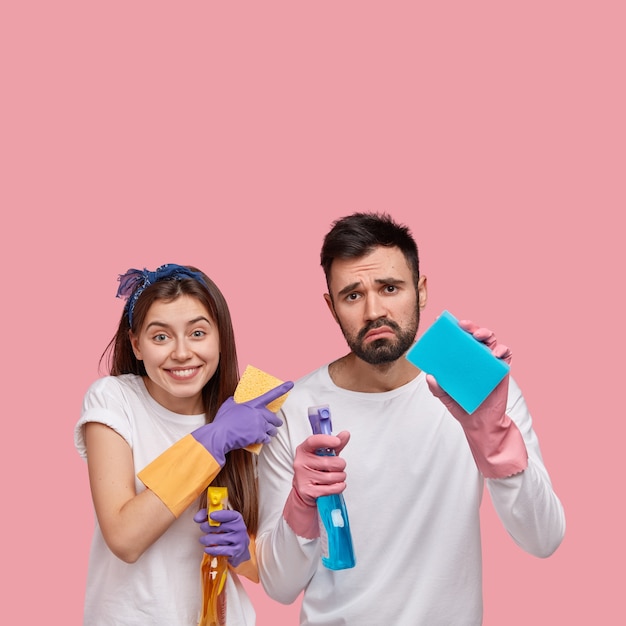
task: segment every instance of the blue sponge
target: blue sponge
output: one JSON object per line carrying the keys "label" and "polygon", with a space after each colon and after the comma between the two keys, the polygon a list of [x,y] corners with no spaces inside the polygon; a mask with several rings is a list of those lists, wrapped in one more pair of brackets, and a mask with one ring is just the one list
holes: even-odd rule
{"label": "blue sponge", "polygon": [[510,367],[507,363],[494,356],[489,348],[460,327],[456,318],[445,309],[407,353],[406,358],[425,372],[434,376],[440,386],[468,413],[473,413],[509,371]]}

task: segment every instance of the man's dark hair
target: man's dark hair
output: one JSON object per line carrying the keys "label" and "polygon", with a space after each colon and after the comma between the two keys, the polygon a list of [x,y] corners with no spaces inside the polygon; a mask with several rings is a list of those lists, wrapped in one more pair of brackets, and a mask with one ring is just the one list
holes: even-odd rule
{"label": "man's dark hair", "polygon": [[419,282],[419,259],[417,245],[408,227],[395,222],[387,213],[358,212],[351,215],[340,218],[333,223],[331,229],[324,238],[320,257],[330,294],[329,279],[332,264],[335,259],[350,259],[359,258],[368,254],[378,246],[393,247],[398,247],[405,257],[412,272],[416,290]]}

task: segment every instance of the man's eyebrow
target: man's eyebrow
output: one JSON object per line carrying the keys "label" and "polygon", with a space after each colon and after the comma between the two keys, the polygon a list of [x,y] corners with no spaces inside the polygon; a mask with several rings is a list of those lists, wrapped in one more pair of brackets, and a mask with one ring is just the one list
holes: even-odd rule
{"label": "man's eyebrow", "polygon": [[362,283],[359,281],[350,284],[345,287],[339,291],[337,295],[340,296],[346,295],[351,292],[357,289]]}
{"label": "man's eyebrow", "polygon": [[389,278],[376,279],[375,282],[382,285],[402,285],[406,284],[406,281],[402,279],[393,278],[391,277],[387,277]]}
{"label": "man's eyebrow", "polygon": [[[373,280],[375,283],[382,286],[386,285],[390,285],[399,286],[406,284],[405,280],[390,277]],[[343,296],[348,294],[357,289],[362,285],[361,281],[360,281],[349,284],[338,292],[338,296]]]}

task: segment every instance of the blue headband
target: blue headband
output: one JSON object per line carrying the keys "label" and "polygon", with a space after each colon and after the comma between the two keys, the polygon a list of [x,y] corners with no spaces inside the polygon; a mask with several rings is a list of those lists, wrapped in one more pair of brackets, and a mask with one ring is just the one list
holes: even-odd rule
{"label": "blue headband", "polygon": [[138,298],[145,288],[152,284],[166,280],[180,280],[186,278],[194,279],[206,287],[207,286],[201,273],[195,272],[184,266],[173,264],[166,264],[159,267],[154,271],[133,269],[129,269],[124,275],[119,275],[118,280],[120,284],[117,291],[116,298],[127,298],[126,310],[130,327],[132,327],[132,318],[135,305]]}

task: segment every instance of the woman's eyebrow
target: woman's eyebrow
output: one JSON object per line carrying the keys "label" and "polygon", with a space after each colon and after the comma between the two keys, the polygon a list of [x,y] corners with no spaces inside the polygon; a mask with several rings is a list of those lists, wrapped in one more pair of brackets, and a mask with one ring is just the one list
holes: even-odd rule
{"label": "woman's eyebrow", "polygon": [[[165,328],[170,328],[170,324],[157,320],[151,322],[146,326],[146,330],[153,326]],[[192,319],[187,322],[187,326],[195,324],[201,321],[206,321],[209,325],[211,322],[207,317],[203,316],[199,316]]]}

